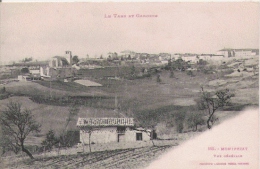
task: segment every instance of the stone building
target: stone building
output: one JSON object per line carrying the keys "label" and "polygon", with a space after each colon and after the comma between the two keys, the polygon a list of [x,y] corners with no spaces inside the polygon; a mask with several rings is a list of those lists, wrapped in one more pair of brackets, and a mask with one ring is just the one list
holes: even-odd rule
{"label": "stone building", "polygon": [[[83,144],[89,144],[89,140],[90,138],[90,143],[99,143],[120,142],[126,142],[143,141],[147,141],[151,139],[151,130],[146,130],[139,128],[134,128],[134,119],[132,118],[79,118],[77,122],[77,127],[81,128],[80,129],[80,142]],[[89,136],[89,132],[90,134],[91,132],[90,137]]]}

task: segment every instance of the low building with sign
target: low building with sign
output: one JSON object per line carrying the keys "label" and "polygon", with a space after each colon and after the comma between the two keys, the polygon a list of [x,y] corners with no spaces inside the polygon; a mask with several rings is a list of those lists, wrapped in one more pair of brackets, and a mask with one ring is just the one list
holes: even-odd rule
{"label": "low building with sign", "polygon": [[82,144],[97,143],[119,142],[126,142],[143,141],[147,141],[151,139],[151,130],[147,130],[140,128],[134,128],[134,119],[132,118],[79,118],[77,122],[77,127],[81,128],[80,129],[80,141]]}

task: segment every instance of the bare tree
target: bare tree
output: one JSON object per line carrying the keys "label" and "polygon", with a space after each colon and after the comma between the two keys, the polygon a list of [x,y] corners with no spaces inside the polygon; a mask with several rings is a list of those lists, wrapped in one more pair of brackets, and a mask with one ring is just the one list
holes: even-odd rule
{"label": "bare tree", "polygon": [[[93,132],[98,130],[101,128],[98,126],[94,126],[88,125],[90,126],[85,126],[83,131],[83,133],[87,133],[88,135],[88,141],[89,151],[92,152],[91,147],[91,142],[92,144],[91,140],[91,136]],[[85,142],[84,137],[82,137],[83,141],[82,139],[83,143],[83,152],[84,150]]]}
{"label": "bare tree", "polygon": [[[142,112],[144,113],[140,113],[134,114],[136,120],[139,126],[143,127],[144,128],[146,129],[144,130],[146,133],[149,133],[151,138],[150,138],[152,142],[153,146],[155,146],[153,139],[153,135],[155,130],[155,128],[158,123],[158,117],[155,117],[154,114],[153,114],[149,112]],[[150,131],[148,130],[147,129],[150,129]]]}
{"label": "bare tree", "polygon": [[88,133],[88,138],[89,146],[89,150],[91,153],[91,135],[94,130],[95,129],[91,126],[88,126],[86,129],[86,133]]}
{"label": "bare tree", "polygon": [[[201,95],[199,100],[197,103],[200,109],[205,110],[207,110],[208,113],[207,126],[210,129],[212,126],[214,122],[214,118],[213,120],[214,114],[218,109],[223,107],[229,104],[232,97],[234,97],[234,93],[233,95],[229,90],[230,89],[219,90],[212,95],[210,92],[204,91],[203,87],[201,87]],[[211,121],[212,125],[210,123]]]}
{"label": "bare tree", "polygon": [[9,102],[6,107],[1,113],[0,118],[0,123],[2,131],[2,133],[7,140],[5,140],[10,142],[5,142],[8,146],[12,150],[16,153],[19,151],[19,147],[24,152],[32,159],[34,158],[30,152],[26,149],[24,144],[25,140],[30,133],[35,132],[40,132],[40,124],[37,123],[33,118],[31,111],[27,109],[23,110],[22,111],[22,106],[20,103],[14,102]]}
{"label": "bare tree", "polygon": [[61,141],[63,145],[67,146],[70,140],[68,139],[71,139],[66,137],[68,129],[69,124],[72,120],[76,119],[75,118],[78,114],[80,109],[79,108],[76,104],[73,104],[72,107],[69,108],[69,114],[66,120],[66,121],[62,134],[61,138],[60,142]]}

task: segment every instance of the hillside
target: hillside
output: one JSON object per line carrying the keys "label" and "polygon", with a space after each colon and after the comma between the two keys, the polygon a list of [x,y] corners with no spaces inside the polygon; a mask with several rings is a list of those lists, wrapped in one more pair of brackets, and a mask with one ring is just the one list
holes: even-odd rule
{"label": "hillside", "polygon": [[[184,113],[189,114],[196,111],[196,100],[200,93],[201,85],[206,91],[214,92],[218,90],[227,88],[236,95],[231,100],[231,105],[217,111],[216,116],[218,120],[215,125],[220,124],[227,119],[234,117],[247,106],[253,106],[258,107],[259,97],[259,80],[258,73],[250,71],[237,71],[237,68],[227,66],[233,66],[232,61],[220,68],[216,67],[210,71],[195,71],[191,74],[184,71],[174,71],[174,77],[170,79],[170,71],[162,69],[159,72],[161,82],[157,82],[157,78],[156,73],[150,77],[132,79],[116,78],[112,79],[102,78],[102,71],[100,71],[96,77],[92,69],[87,79],[103,85],[98,87],[88,87],[72,82],[48,82],[44,81],[32,82],[13,82],[5,84],[6,92],[10,93],[11,98],[0,100],[0,108],[2,109],[10,100],[22,103],[23,107],[31,110],[36,120],[42,125],[40,134],[30,135],[26,141],[27,145],[41,146],[42,141],[49,130],[54,130],[57,136],[61,133],[69,113],[69,108],[75,104],[80,107],[79,114],[71,122],[68,127],[68,130],[78,130],[76,126],[76,118],[81,117],[134,117],[136,125],[142,125],[142,121],[156,120],[156,130],[158,138],[164,141],[169,139],[173,141],[164,145],[172,145],[179,144],[193,136],[201,133],[207,129],[205,125],[200,125],[197,132],[193,132],[186,123],[181,134],[177,132],[175,120],[177,113]],[[137,163],[141,166],[145,165],[155,157],[163,152],[168,147],[151,147],[151,143],[143,146],[143,148],[138,147],[118,147],[118,144],[112,151],[108,146],[92,145],[101,148],[96,150],[96,153],[90,154],[86,153],[76,155],[77,151],[68,156],[54,156],[43,158],[41,153],[35,161],[22,160],[9,166],[18,165],[29,169],[29,163],[36,169],[39,165],[45,168],[50,168],[57,165],[57,168],[65,168],[65,165],[82,167],[84,166],[99,167],[103,165],[112,168],[116,166],[129,168],[133,167],[131,161],[138,158]],[[123,159],[118,164],[109,157],[109,153],[114,154],[114,158]],[[142,163],[139,159],[142,159],[147,162]],[[133,157],[126,160],[125,156]],[[247,64],[253,64],[247,60]],[[73,148],[64,151],[75,150]],[[104,160],[104,163],[98,160]]]}
{"label": "hillside", "polygon": [[[107,79],[101,78],[105,69],[98,69],[98,77],[94,76],[94,70],[89,70],[88,79],[103,85],[100,87],[88,87],[72,82],[50,82],[40,81],[36,83],[32,82],[13,82],[5,85],[6,91],[15,96],[24,96],[22,97],[12,97],[8,99],[0,101],[0,106],[4,105],[11,99],[19,101],[27,108],[32,110],[37,120],[43,125],[41,135],[45,134],[48,130],[53,129],[58,133],[60,132],[68,114],[68,110],[72,103],[77,103],[80,107],[80,112],[78,117],[108,117],[127,116],[132,117],[136,114],[150,112],[156,115],[161,115],[158,122],[165,123],[165,120],[171,123],[171,115],[180,111],[184,111],[192,112],[194,108],[192,106],[196,104],[195,101],[199,94],[201,86],[204,86],[205,90],[210,91],[215,91],[219,89],[228,88],[236,94],[232,99],[233,107],[227,110],[241,110],[244,106],[251,105],[258,105],[259,90],[258,75],[254,75],[253,72],[242,72],[239,74],[246,74],[246,76],[229,76],[233,73],[224,73],[230,71],[231,67],[227,67],[216,73],[210,74],[206,74],[202,72],[193,72],[193,76],[188,75],[186,72],[174,71],[174,78],[169,78],[170,72],[164,69],[160,73],[161,83],[156,82],[156,74],[149,78],[144,78],[132,80],[122,79]],[[76,129],[75,124],[75,119],[71,124],[70,129]],[[226,65],[231,65],[237,61],[231,61]],[[116,105],[118,108],[118,113],[114,111]],[[246,60],[247,65],[252,62]],[[119,70],[114,69],[112,74]],[[107,74],[103,74],[105,77]]]}

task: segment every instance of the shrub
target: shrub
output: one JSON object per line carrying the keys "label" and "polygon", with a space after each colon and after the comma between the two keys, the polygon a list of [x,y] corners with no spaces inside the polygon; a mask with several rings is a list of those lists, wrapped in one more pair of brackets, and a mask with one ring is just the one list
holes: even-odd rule
{"label": "shrub", "polygon": [[177,123],[177,132],[182,133],[184,126],[183,124],[186,116],[186,112],[177,112],[175,115],[175,119],[174,117],[175,120],[176,125]]}
{"label": "shrub", "polygon": [[187,70],[187,75],[192,76],[193,76],[193,73],[190,69],[188,72]]}
{"label": "shrub", "polygon": [[184,127],[182,122],[178,122],[177,127],[177,131],[178,133],[182,133]]}
{"label": "shrub", "polygon": [[50,130],[46,135],[46,136],[45,140],[40,144],[44,147],[45,147],[45,150],[50,150],[48,151],[52,150],[53,146],[58,143],[58,138],[55,137],[55,132],[52,130]]}
{"label": "shrub", "polygon": [[160,83],[161,81],[160,74],[158,74],[157,77],[157,82]]}
{"label": "shrub", "polygon": [[0,94],[2,94],[6,93],[6,88],[4,87],[0,90]]}
{"label": "shrub", "polygon": [[188,127],[193,129],[193,131],[197,131],[197,126],[200,125],[204,125],[205,123],[204,118],[203,120],[203,115],[201,113],[193,112],[195,113],[190,113],[188,116],[187,122],[188,126]]}
{"label": "shrub", "polygon": [[71,147],[75,145],[79,142],[79,131],[68,131],[64,134],[66,135],[60,136],[59,141],[62,147]]}

